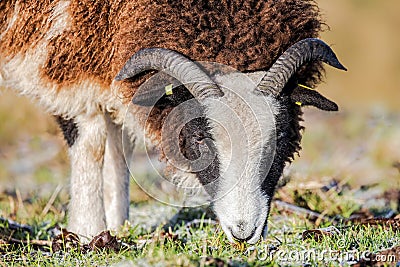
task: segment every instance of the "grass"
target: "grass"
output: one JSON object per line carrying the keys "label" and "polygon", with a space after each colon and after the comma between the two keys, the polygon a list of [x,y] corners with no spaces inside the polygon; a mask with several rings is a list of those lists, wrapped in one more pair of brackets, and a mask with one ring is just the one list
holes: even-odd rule
{"label": "grass", "polygon": [[[254,245],[240,244],[229,244],[221,228],[200,209],[192,210],[188,209],[181,211],[181,218],[186,220],[164,230],[162,224],[156,229],[150,233],[142,229],[140,225],[134,226],[127,224],[120,229],[116,234],[122,245],[120,251],[116,252],[103,250],[84,253],[78,250],[70,250],[53,252],[50,246],[37,246],[37,240],[52,240],[55,226],[64,224],[65,217],[58,216],[63,213],[62,209],[64,200],[58,197],[53,204],[53,209],[43,217],[41,213],[46,205],[47,198],[36,198],[32,195],[32,199],[25,199],[22,204],[27,213],[6,214],[11,211],[10,202],[3,199],[0,203],[1,217],[13,217],[32,226],[32,231],[29,235],[26,231],[9,231],[6,223],[0,224],[1,239],[3,243],[0,247],[1,254],[0,264],[4,266],[100,266],[132,264],[132,266],[274,266],[307,264],[318,265],[323,263],[332,266],[340,266],[356,262],[360,258],[385,249],[400,245],[400,233],[398,227],[394,224],[386,224],[369,225],[357,223],[341,223],[335,224],[333,234],[303,237],[306,230],[330,226],[334,223],[325,220],[317,222],[305,219],[303,215],[296,215],[273,205],[269,226],[269,234],[266,239]],[[348,198],[338,199],[337,207],[342,207],[343,214],[352,214],[354,209],[345,210]],[[25,240],[26,244],[3,245],[7,238]],[[317,204],[322,209],[315,209],[320,212],[331,203],[320,199]],[[141,205],[153,205],[150,201]],[[316,201],[310,198],[310,202]],[[349,190],[346,194],[351,195]]]}
{"label": "grass", "polygon": [[[349,222],[330,220],[339,214],[342,220],[353,215],[368,212],[359,201],[360,192],[369,195],[371,188],[352,188],[348,185],[331,183],[325,188],[293,189],[290,180],[287,185],[278,190],[276,198],[291,203],[296,207],[302,207],[320,213],[322,218],[307,219],[307,213],[299,214],[273,203],[269,225],[269,234],[266,239],[259,242],[255,245],[229,243],[220,227],[204,208],[180,210],[177,222],[172,225],[162,222],[150,232],[140,224],[135,225],[136,218],[132,218],[132,225],[126,224],[118,232],[114,232],[122,246],[119,252],[103,250],[84,252],[77,250],[53,251],[49,243],[38,246],[38,242],[43,240],[51,241],[57,231],[57,227],[65,227],[65,205],[68,196],[61,190],[44,215],[43,212],[49,204],[50,196],[39,196],[34,193],[23,199],[17,192],[12,192],[0,199],[0,217],[13,219],[32,227],[32,231],[10,230],[6,222],[0,224],[0,239],[3,243],[0,247],[0,265],[7,266],[177,266],[274,266],[307,264],[312,265],[346,266],[379,251],[400,245],[400,227],[395,223],[379,223],[369,225],[355,221]],[[150,210],[148,216],[154,216],[154,207],[163,206],[152,200],[147,200],[138,204],[133,204],[132,209]],[[314,232],[327,227],[333,227],[334,231],[317,235],[304,235],[308,231]],[[11,244],[10,239],[24,240],[25,244]],[[384,193],[382,199],[391,200]]]}

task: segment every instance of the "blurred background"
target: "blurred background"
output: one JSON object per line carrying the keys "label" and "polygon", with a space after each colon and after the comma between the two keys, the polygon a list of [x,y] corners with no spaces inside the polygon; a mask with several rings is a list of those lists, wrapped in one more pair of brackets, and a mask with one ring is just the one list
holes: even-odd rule
{"label": "blurred background", "polygon": [[397,13],[400,9],[400,2],[395,0],[387,0],[383,1],[375,0],[317,0],[330,30],[323,33],[322,38],[330,44],[348,69],[346,74],[328,69],[327,82],[319,87],[339,103],[343,110],[368,110],[379,108],[395,111],[400,111],[400,17]]}
{"label": "blurred background", "polygon": [[398,14],[400,2],[395,0],[380,1],[376,0],[317,0],[329,29],[322,34],[321,38],[331,45],[341,61],[348,69],[346,73],[327,67],[325,83],[321,84],[318,90],[336,102],[339,106],[339,112],[327,114],[310,109],[306,111],[304,124],[306,128],[303,141],[303,148],[300,158],[293,163],[291,167],[301,178],[314,180],[325,177],[359,185],[364,184],[378,183],[385,187],[392,188],[399,188],[400,172],[399,166],[400,156],[400,18]]}
{"label": "blurred background", "polygon": [[[304,125],[306,129],[303,140],[303,149],[295,161],[286,171],[285,175],[291,178],[292,185],[320,186],[328,181],[335,180],[355,185],[361,185],[377,183],[387,188],[399,188],[400,168],[398,163],[400,159],[400,17],[398,13],[400,6],[399,0],[318,0],[323,15],[330,28],[322,34],[322,39],[331,45],[344,65],[349,69],[347,73],[327,67],[326,82],[320,85],[318,90],[338,104],[341,110],[336,113],[327,113],[310,108],[305,111]],[[60,132],[52,117],[26,99],[1,89],[0,104],[0,192],[14,192],[21,195],[34,192],[50,196],[58,188],[62,188],[62,192],[68,192],[69,163],[65,145]],[[146,199],[146,195],[139,192],[133,184],[132,201],[140,201]]]}

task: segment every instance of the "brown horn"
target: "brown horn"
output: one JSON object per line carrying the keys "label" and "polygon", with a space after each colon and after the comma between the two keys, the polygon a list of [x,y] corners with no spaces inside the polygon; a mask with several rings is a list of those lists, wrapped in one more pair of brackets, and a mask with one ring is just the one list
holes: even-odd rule
{"label": "brown horn", "polygon": [[277,60],[267,72],[258,85],[257,88],[262,91],[266,91],[276,96],[278,96],[289,80],[298,70],[305,63],[318,60],[326,63],[338,69],[347,70],[339,61],[331,48],[323,41],[315,38],[307,38],[296,43],[287,49]]}
{"label": "brown horn", "polygon": [[114,79],[118,81],[133,77],[138,74],[147,70],[154,70],[163,71],[172,76],[178,80],[187,87],[194,97],[200,101],[210,97],[215,97],[215,98],[223,96],[223,93],[220,89],[202,69],[194,62],[182,55],[172,50],[161,48],[147,48],[140,50],[131,57],[126,63],[122,69]]}

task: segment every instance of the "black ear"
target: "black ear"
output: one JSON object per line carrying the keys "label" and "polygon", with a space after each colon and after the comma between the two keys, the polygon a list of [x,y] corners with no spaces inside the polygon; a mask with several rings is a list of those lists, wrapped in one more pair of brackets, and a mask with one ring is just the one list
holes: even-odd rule
{"label": "black ear", "polygon": [[326,98],[319,93],[317,91],[304,88],[300,88],[298,85],[293,91],[291,95],[291,100],[295,103],[304,106],[310,105],[326,111],[338,111],[338,105],[334,102]]}
{"label": "black ear", "polygon": [[146,81],[138,88],[133,97],[132,102],[134,104],[142,106],[146,106],[150,107],[155,105],[159,99],[161,99],[165,94],[168,95],[173,93],[173,89],[182,84],[178,80],[167,74],[163,72],[159,72]]}

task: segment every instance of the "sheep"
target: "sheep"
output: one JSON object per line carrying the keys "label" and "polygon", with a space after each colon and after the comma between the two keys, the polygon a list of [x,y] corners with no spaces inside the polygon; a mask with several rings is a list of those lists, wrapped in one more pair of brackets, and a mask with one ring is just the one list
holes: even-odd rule
{"label": "sheep", "polygon": [[[129,173],[126,162],[130,162],[135,141],[144,132],[167,162],[169,178],[178,184],[184,181],[198,182],[211,197],[214,210],[228,239],[256,243],[267,231],[267,220],[272,197],[284,167],[300,149],[301,131],[301,106],[311,105],[324,110],[337,111],[337,105],[315,91],[299,87],[299,83],[311,87],[317,85],[322,77],[322,61],[340,69],[345,69],[327,44],[316,38],[323,27],[317,5],[312,0],[244,1],[232,0],[174,1],[170,0],[110,1],[66,0],[44,1],[10,1],[0,1],[0,87],[9,88],[34,100],[56,117],[67,143],[71,167],[70,196],[68,215],[68,229],[88,239],[106,228],[116,229],[128,219],[129,203]],[[172,84],[172,94],[165,94],[165,88]]]}

